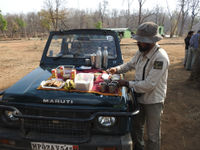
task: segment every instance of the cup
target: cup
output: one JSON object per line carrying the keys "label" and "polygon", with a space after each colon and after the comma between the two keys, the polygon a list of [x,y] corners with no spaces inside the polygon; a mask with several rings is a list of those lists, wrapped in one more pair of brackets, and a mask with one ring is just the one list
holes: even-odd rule
{"label": "cup", "polygon": [[90,66],[91,64],[90,59],[85,59],[85,64],[86,66]]}
{"label": "cup", "polygon": [[108,84],[108,87],[109,93],[115,93],[118,87],[118,82],[114,81],[112,81],[112,82]]}
{"label": "cup", "polygon": [[91,54],[90,61],[91,59],[91,66],[94,67],[95,66],[96,58],[96,54]]}
{"label": "cup", "polygon": [[108,86],[106,82],[101,82],[99,83],[100,87],[100,91],[104,93],[105,92],[106,92]]}

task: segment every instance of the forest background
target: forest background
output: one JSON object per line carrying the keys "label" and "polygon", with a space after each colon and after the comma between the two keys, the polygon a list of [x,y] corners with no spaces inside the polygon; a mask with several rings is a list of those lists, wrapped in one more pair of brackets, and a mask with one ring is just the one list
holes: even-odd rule
{"label": "forest background", "polygon": [[[7,13],[0,11],[0,39],[11,38],[19,38],[42,37],[47,35],[49,31],[56,30],[66,30],[74,28],[128,28],[132,31],[135,32],[138,25],[144,22],[148,21],[152,21],[156,23],[161,26],[164,26],[164,30],[165,34],[171,37],[178,36],[185,36],[189,30],[197,31],[200,27],[199,15],[200,9],[200,0],[175,0],[176,3],[171,4],[169,0],[157,0],[157,4],[150,0],[119,0],[115,3],[120,3],[124,9],[119,9],[115,8],[111,9],[108,6],[114,1],[110,0],[100,0],[94,4],[96,4],[95,9],[79,9],[80,5],[75,8],[71,8],[70,5],[69,0],[43,0],[43,5],[41,10],[37,11],[22,13]],[[146,5],[152,2],[151,7]],[[172,5],[177,5],[173,7],[176,9],[172,9]],[[164,3],[164,6],[160,5]]]}

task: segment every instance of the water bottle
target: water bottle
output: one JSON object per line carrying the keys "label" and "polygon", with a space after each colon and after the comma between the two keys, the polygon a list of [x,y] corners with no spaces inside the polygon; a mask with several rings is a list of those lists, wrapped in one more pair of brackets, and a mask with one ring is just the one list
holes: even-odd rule
{"label": "water bottle", "polygon": [[98,69],[101,69],[102,65],[102,56],[101,47],[98,47],[98,49],[96,55],[96,63],[95,67]]}
{"label": "water bottle", "polygon": [[106,69],[108,65],[108,53],[107,46],[104,47],[103,56],[103,67]]}

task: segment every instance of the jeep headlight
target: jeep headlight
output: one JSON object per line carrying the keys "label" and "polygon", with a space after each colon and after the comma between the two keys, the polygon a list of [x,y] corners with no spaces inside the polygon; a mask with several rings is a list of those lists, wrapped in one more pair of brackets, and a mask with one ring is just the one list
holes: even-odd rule
{"label": "jeep headlight", "polygon": [[114,125],[116,121],[116,118],[115,117],[105,116],[99,116],[98,119],[99,124],[105,127],[109,127]]}
{"label": "jeep headlight", "polygon": [[7,118],[8,119],[12,121],[16,121],[19,120],[19,119],[13,116],[18,113],[15,111],[7,111],[6,109],[5,114],[5,115]]}

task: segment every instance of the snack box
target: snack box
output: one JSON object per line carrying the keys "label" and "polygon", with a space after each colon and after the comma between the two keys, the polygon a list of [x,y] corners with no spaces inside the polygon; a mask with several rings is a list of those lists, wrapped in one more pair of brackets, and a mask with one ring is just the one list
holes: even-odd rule
{"label": "snack box", "polygon": [[70,74],[71,70],[75,68],[73,65],[61,65],[56,68],[58,71],[58,73],[60,73],[60,69],[62,66],[64,70],[64,74]]}
{"label": "snack box", "polygon": [[59,75],[62,77],[64,77],[65,80],[70,78],[71,73],[72,71],[75,67],[72,65],[61,65],[57,67],[56,70],[57,70]]}
{"label": "snack box", "polygon": [[78,73],[77,75],[76,73],[75,80],[75,89],[83,91],[90,91],[92,89],[94,81],[94,74],[92,73]]}

